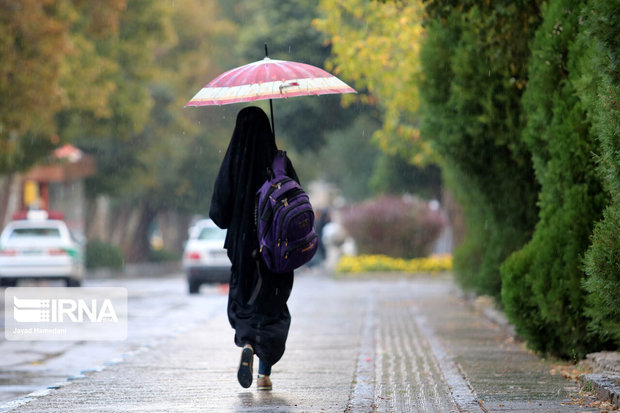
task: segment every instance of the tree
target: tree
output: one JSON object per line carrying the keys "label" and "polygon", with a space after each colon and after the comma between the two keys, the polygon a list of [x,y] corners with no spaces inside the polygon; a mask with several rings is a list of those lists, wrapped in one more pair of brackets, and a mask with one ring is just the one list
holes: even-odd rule
{"label": "tree", "polygon": [[173,8],[170,17],[175,37],[168,45],[158,47],[155,65],[158,69],[157,77],[151,81],[149,88],[154,104],[149,116],[149,121],[142,134],[142,139],[149,143],[139,157],[142,167],[136,177],[137,191],[155,211],[173,210],[183,213],[199,213],[204,214],[208,211],[211,185],[217,173],[221,156],[227,145],[231,132],[224,118],[232,112],[223,108],[183,108],[185,104],[198,89],[222,70],[228,55],[227,43],[235,28],[230,21],[221,18],[216,1],[206,3],[196,0],[184,2],[182,7]]}
{"label": "tree", "polygon": [[[373,168],[379,155],[379,151],[371,142],[372,134],[381,126],[378,121],[366,115],[359,115],[350,126],[344,129],[327,133],[325,145],[321,149],[316,156],[304,155],[310,165],[307,169],[314,169],[317,174],[316,178],[335,184],[340,190],[344,198],[350,202],[362,201],[371,197],[373,193],[370,187],[370,183],[373,172]],[[304,172],[303,158],[300,168]],[[322,165],[318,169],[317,165]]]}
{"label": "tree", "polygon": [[[257,1],[239,3],[232,17],[239,26],[239,35],[236,50],[242,64],[264,58],[264,43],[268,44],[270,58],[299,61],[323,68],[331,50],[323,33],[313,27],[312,22],[317,15],[317,1],[295,0],[284,2],[277,0],[261,0]],[[346,128],[359,113],[368,109],[355,105],[345,108],[341,107],[341,98],[338,94],[312,97],[289,99],[278,99],[273,101],[276,135],[277,139],[284,138],[298,153],[317,152],[325,142],[325,136],[330,132]]]}
{"label": "tree", "polygon": [[[223,118],[227,111],[203,109],[184,109],[183,106],[206,80],[219,71],[218,59],[227,55],[223,40],[234,28],[228,21],[219,19],[216,2],[187,1],[179,8],[160,2],[133,2],[123,15],[118,41],[122,41],[122,48],[101,43],[103,50],[115,51],[113,61],[118,62],[120,78],[114,83],[124,86],[112,95],[120,103],[112,106],[110,119],[94,119],[103,136],[89,136],[82,141],[84,147],[98,155],[100,172],[90,183],[91,196],[106,194],[122,200],[116,207],[119,211],[116,227],[125,234],[116,241],[122,243],[130,261],[148,259],[149,247],[148,237],[154,221],[159,213],[173,211],[184,214],[195,213],[205,214],[208,209],[211,188],[219,163],[219,154],[227,143],[231,132],[222,130]],[[209,125],[205,133],[201,124]],[[77,118],[81,118],[84,113],[78,111]],[[132,215],[138,216],[136,220],[129,220]],[[136,221],[135,227],[126,224]]]}
{"label": "tree", "polygon": [[48,0],[40,1],[21,0],[0,2],[2,10],[0,21],[0,55],[3,63],[0,73],[0,171],[13,171],[26,169],[44,157],[55,147],[74,138],[58,122],[58,114],[71,108],[92,112],[99,116],[109,116],[108,97],[115,86],[110,77],[116,66],[96,49],[94,41],[114,35],[118,29],[119,16],[125,7],[125,0],[114,0],[92,4],[76,0]]}
{"label": "tree", "polygon": [[321,19],[315,20],[315,26],[329,35],[333,56],[328,63],[328,68],[354,82],[357,88],[368,92],[361,95],[362,102],[372,104],[377,103],[382,110],[382,128],[376,132],[374,136],[381,150],[389,154],[402,156],[406,159],[418,164],[428,160],[431,153],[427,141],[420,139],[417,112],[419,103],[418,90],[418,83],[421,72],[419,52],[423,32],[422,25],[423,7],[420,1],[388,2],[353,0],[334,2],[325,0],[320,2]]}
{"label": "tree", "polygon": [[53,1],[23,0],[19,1],[1,0],[0,5],[0,84],[0,172],[8,172],[24,170],[47,154],[58,142],[54,122],[54,114],[63,105],[60,84],[62,62],[70,47],[68,32],[72,17],[71,1]]}
{"label": "tree", "polygon": [[[103,70],[94,75],[93,83],[104,85],[101,100],[105,105],[98,106],[91,104],[87,93],[80,94],[86,99],[74,100],[72,105],[57,114],[57,123],[61,134],[77,143],[80,148],[97,156],[98,172],[96,176],[89,179],[87,187],[89,196],[105,193],[119,195],[130,181],[131,174],[139,166],[138,155],[143,148],[140,135],[148,121],[153,102],[148,85],[156,76],[155,48],[170,36],[169,11],[161,2],[133,1],[118,15],[117,30],[102,36],[95,32],[84,31],[84,26],[88,27],[90,4],[85,4],[81,24],[75,28],[77,38],[86,39],[92,45],[68,63],[73,69],[80,68],[80,61],[94,56],[102,65]],[[80,77],[76,70],[68,71],[67,88],[74,91],[82,88],[91,91],[84,83],[74,84]]]}

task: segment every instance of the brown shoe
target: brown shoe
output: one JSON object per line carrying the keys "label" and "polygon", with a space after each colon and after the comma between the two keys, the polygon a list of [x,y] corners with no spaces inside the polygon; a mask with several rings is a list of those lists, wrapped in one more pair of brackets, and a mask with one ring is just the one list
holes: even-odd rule
{"label": "brown shoe", "polygon": [[252,346],[248,344],[243,348],[239,365],[238,372],[238,380],[241,386],[245,388],[249,388],[252,384],[253,372],[253,358],[254,354]]}
{"label": "brown shoe", "polygon": [[272,383],[269,376],[264,376],[258,375],[257,382],[257,386],[259,391],[268,391],[272,390]]}

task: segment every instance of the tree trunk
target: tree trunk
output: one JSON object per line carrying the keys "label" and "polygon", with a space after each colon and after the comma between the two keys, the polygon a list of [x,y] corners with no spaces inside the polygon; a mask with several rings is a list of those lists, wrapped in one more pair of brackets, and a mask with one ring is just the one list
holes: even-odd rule
{"label": "tree trunk", "polygon": [[111,213],[110,208],[110,201],[108,197],[100,195],[93,199],[87,199],[86,204],[86,236],[88,240],[93,240],[95,239],[107,242],[111,241],[111,221],[110,217]]}
{"label": "tree trunk", "polygon": [[135,210],[136,223],[134,231],[126,234],[129,242],[125,246],[126,257],[128,262],[141,262],[148,261],[150,248],[149,235],[151,225],[157,214],[158,213],[145,205],[143,205]]}
{"label": "tree trunk", "polygon": [[452,234],[452,247],[453,249],[459,246],[463,241],[465,237],[465,231],[466,231],[464,215],[460,206],[457,202],[452,192],[444,188],[442,197],[443,201],[443,207],[446,212],[447,213]]}
{"label": "tree trunk", "polygon": [[0,226],[3,228],[5,224],[9,220],[5,219],[8,211],[8,207],[10,196],[10,190],[13,174],[8,174],[0,178]]}
{"label": "tree trunk", "polygon": [[165,211],[158,214],[157,219],[161,232],[163,240],[163,247],[168,250],[177,252],[181,252],[183,249],[183,243],[187,240],[189,224],[191,220],[191,216],[184,214],[179,214],[174,211]]}
{"label": "tree trunk", "polygon": [[0,178],[0,231],[11,219],[11,217],[14,212],[18,211],[21,206],[21,186],[22,180],[21,175],[13,173],[8,173]]}
{"label": "tree trunk", "polygon": [[98,197],[97,199],[89,201],[88,213],[88,240],[99,239],[117,246],[120,248],[127,262],[142,262],[148,260],[150,248],[149,235],[150,227],[156,215],[149,207],[144,205],[136,206],[125,204],[111,207],[108,197]]}

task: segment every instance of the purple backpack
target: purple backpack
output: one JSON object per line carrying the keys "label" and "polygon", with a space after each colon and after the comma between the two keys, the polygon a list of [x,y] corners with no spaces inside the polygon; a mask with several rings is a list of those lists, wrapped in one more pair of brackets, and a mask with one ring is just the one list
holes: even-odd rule
{"label": "purple backpack", "polygon": [[318,246],[318,236],[314,229],[314,213],[308,196],[297,182],[286,175],[286,153],[279,150],[274,158],[272,169],[273,173],[257,192],[256,219],[256,224],[261,257],[269,270],[275,273],[285,273],[298,268],[309,261],[314,255]]}

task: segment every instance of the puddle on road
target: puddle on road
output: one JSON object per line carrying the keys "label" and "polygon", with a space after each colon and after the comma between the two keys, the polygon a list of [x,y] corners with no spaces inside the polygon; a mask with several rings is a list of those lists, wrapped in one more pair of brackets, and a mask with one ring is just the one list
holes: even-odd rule
{"label": "puddle on road", "polygon": [[24,396],[38,390],[45,388],[51,383],[65,381],[66,377],[61,376],[47,375],[41,376],[41,374],[33,372],[0,371],[0,405]]}

